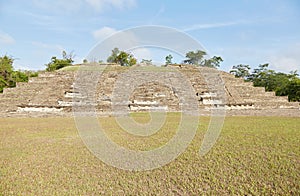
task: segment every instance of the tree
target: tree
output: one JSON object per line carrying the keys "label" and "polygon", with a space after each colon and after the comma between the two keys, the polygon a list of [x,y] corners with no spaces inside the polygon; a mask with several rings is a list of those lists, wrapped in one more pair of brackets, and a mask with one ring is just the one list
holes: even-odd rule
{"label": "tree", "polygon": [[129,61],[128,66],[131,66],[136,64],[137,62],[137,60],[131,55],[129,55]]}
{"label": "tree", "polygon": [[195,51],[188,51],[190,52],[186,53],[186,57],[187,59],[183,61],[185,63],[197,65],[201,65],[202,62],[204,57],[206,54],[206,52],[205,51],[197,50],[198,51],[193,52]]}
{"label": "tree", "polygon": [[[260,64],[258,68],[254,69],[253,73],[249,74],[249,75],[246,80],[253,82],[253,85],[257,87],[265,87],[266,92],[267,91],[274,91],[277,96],[288,96],[289,101],[300,101],[300,80],[298,77],[297,71],[293,71],[288,74],[279,72],[277,72],[273,70],[268,69],[269,65],[270,64],[266,63],[264,64]],[[244,67],[238,67],[241,68],[246,68]]]}
{"label": "tree", "polygon": [[57,57],[53,56],[51,59],[51,63],[50,61],[47,65],[46,63],[46,71],[52,71],[60,69],[64,67],[72,65],[73,61],[74,63],[73,57],[74,59],[74,55],[72,51],[70,54],[65,53],[67,52],[65,51],[63,51],[62,54],[63,58],[61,59],[57,59]]}
{"label": "tree", "polygon": [[122,66],[131,66],[135,64],[136,64],[137,60],[130,54],[126,52],[122,51],[121,52],[118,48],[114,48],[112,51],[112,52],[111,56],[108,57],[107,62],[120,64]]}
{"label": "tree", "polygon": [[69,61],[71,63],[75,62],[73,60],[75,56],[72,50],[68,55],[66,52],[67,51],[62,51],[62,55],[63,59]]}
{"label": "tree", "polygon": [[116,58],[115,62],[121,65],[122,66],[131,66],[135,64],[136,64],[137,60],[130,54],[123,51],[121,51],[119,55]]}
{"label": "tree", "polygon": [[274,70],[268,70],[268,68],[269,64],[267,63],[263,64],[261,64],[260,63],[259,68],[254,69],[253,73],[249,75],[249,80],[252,81],[254,86],[265,87],[266,87],[266,90],[270,90],[269,89],[267,86],[268,80],[269,80],[269,76],[275,73]]}
{"label": "tree", "polygon": [[231,74],[235,75],[235,77],[242,78],[246,80],[248,80],[248,79],[250,75],[250,71],[251,69],[249,65],[241,64],[233,66],[231,70],[230,71]]}
{"label": "tree", "polygon": [[2,93],[4,88],[8,85],[7,84],[6,81],[2,78],[0,76],[0,93]]}
{"label": "tree", "polygon": [[2,57],[0,57],[0,92],[3,92],[3,88],[8,87],[12,87],[14,84],[12,77],[13,69],[13,63],[14,59],[13,58],[6,55]]}
{"label": "tree", "polygon": [[201,65],[201,66],[215,68],[220,67],[220,63],[224,61],[223,60],[221,57],[217,56],[213,56],[213,57],[209,59],[205,59]]}
{"label": "tree", "polygon": [[6,88],[15,87],[17,82],[27,82],[30,76],[31,77],[35,77],[38,75],[37,72],[27,71],[14,71],[13,64],[14,60],[13,58],[6,55],[2,57],[0,57],[0,92],[3,92],[3,89]]}
{"label": "tree", "polygon": [[292,79],[286,87],[288,97],[289,101],[296,101],[300,102],[300,79],[296,77]]}
{"label": "tree", "polygon": [[116,59],[120,52],[118,48],[114,48],[112,51],[112,54],[107,58],[107,62],[110,63],[116,63]]}
{"label": "tree", "polygon": [[141,64],[152,65],[152,60],[150,59],[151,60],[143,59],[141,60]]}
{"label": "tree", "polygon": [[173,57],[170,53],[169,55],[165,57],[166,63],[166,65],[172,64],[172,61]]}
{"label": "tree", "polygon": [[6,55],[2,57],[0,57],[0,78],[1,76],[4,80],[8,80],[10,76],[13,71],[13,64],[14,60],[13,58]]}

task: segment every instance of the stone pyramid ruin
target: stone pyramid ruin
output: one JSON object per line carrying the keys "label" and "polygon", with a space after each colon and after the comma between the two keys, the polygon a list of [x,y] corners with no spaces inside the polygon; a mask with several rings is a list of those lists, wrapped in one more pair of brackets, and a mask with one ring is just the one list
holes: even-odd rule
{"label": "stone pyramid ruin", "polygon": [[[158,75],[149,75],[150,71],[145,72],[141,69],[136,69],[134,77],[127,77],[127,85],[121,86],[119,90],[126,90],[129,84],[141,78],[156,77],[156,81],[142,83],[135,88],[130,94],[129,99],[122,101],[123,109],[130,112],[147,111],[155,109],[163,110],[173,112],[180,111],[182,103],[179,99],[178,92],[171,86],[165,85],[166,81],[176,83],[182,89],[186,89],[186,83],[182,82],[182,75],[184,75],[193,88],[193,95],[197,102],[201,115],[209,115],[210,110],[215,107],[224,107],[228,115],[271,115],[300,116],[299,102],[288,102],[288,98],[275,96],[275,92],[265,92],[264,87],[253,87],[252,82],[244,82],[243,79],[237,78],[226,72],[204,67],[197,67],[190,65],[170,65],[176,72],[168,72]],[[30,78],[28,83],[18,83],[15,88],[6,88],[0,96],[0,115],[5,117],[12,116],[71,116],[74,102],[80,100],[84,101],[88,99],[74,88],[74,82],[77,75],[77,70],[59,70],[52,72],[46,72],[40,73],[38,77]],[[121,77],[126,78],[129,68],[117,65],[109,64],[98,79],[95,92],[94,107],[99,115],[110,115],[113,109],[112,104],[113,99],[117,100],[118,96],[118,91],[114,88]],[[218,100],[217,95],[208,85],[205,77],[213,72],[219,76],[222,80],[222,85],[219,80],[211,83],[221,86],[224,90],[226,97],[226,102]],[[188,105],[190,100],[184,100]],[[85,64],[76,66],[90,66]],[[163,72],[164,68],[160,68],[160,72]],[[92,66],[105,66],[97,64]]]}

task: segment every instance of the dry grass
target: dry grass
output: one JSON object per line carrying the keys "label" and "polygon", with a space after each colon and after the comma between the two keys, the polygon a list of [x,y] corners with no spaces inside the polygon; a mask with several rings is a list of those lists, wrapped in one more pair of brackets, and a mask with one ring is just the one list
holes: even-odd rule
{"label": "dry grass", "polygon": [[[220,137],[217,143],[209,153],[203,157],[198,156],[198,151],[209,120],[208,118],[201,118],[201,123],[196,136],[187,150],[173,162],[161,168],[150,171],[138,172],[125,171],[106,165],[91,154],[84,145],[77,133],[73,119],[69,118],[6,118],[0,119],[0,195],[88,195],[109,194],[120,195],[137,194],[182,195],[186,194],[197,195],[204,193],[208,194],[271,195],[300,195],[300,150],[299,146],[300,140],[300,118],[268,117],[227,117]],[[145,139],[132,136],[119,130],[113,118],[101,118],[100,121],[114,141],[130,148],[141,149],[158,146],[168,140],[174,133],[179,118],[177,114],[170,114],[165,127],[155,135]],[[139,122],[147,122],[148,116],[134,116]]]}

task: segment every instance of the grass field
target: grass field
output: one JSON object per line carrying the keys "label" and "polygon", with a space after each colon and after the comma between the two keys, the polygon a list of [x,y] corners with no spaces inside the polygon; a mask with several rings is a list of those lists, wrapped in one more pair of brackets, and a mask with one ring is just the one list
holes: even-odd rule
{"label": "grass field", "polygon": [[[201,123],[194,139],[186,151],[175,160],[167,165],[155,170],[137,172],[121,170],[105,164],[95,157],[84,145],[79,136],[72,118],[0,118],[0,195],[97,195],[101,194],[108,195],[144,195],[148,194],[169,195],[229,194],[242,195],[300,195],[300,118],[272,117],[227,117],[222,131],[218,141],[208,154],[202,157],[197,154],[209,121],[209,117],[201,117]],[[143,150],[160,146],[171,138],[178,123],[179,118],[178,114],[170,114],[164,128],[155,135],[148,138],[135,137],[119,129],[113,118],[103,118],[99,119],[109,136],[115,142],[128,148]],[[149,117],[142,114],[135,116],[136,121],[146,122]]]}

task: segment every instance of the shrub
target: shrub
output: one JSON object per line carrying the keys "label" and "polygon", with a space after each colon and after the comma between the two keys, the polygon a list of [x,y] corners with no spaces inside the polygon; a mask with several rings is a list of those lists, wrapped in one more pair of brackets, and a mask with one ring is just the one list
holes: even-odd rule
{"label": "shrub", "polygon": [[72,65],[73,61],[74,63],[73,57],[74,59],[74,56],[72,52],[68,55],[67,54],[64,50],[62,53],[63,58],[61,59],[59,59],[56,57],[55,56],[51,58],[51,63],[50,61],[47,65],[46,63],[46,71],[54,71],[62,68],[68,66]]}

